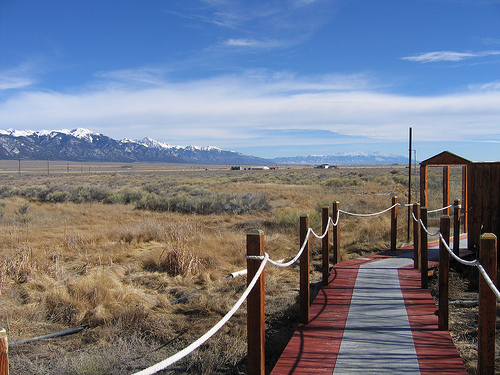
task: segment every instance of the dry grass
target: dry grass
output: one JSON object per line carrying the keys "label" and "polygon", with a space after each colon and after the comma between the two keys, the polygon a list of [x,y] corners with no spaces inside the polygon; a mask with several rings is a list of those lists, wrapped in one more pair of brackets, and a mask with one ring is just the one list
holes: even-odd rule
{"label": "dry grass", "polygon": [[[15,373],[46,374],[115,374],[132,373],[177,352],[202,334],[228,311],[245,288],[245,277],[225,281],[227,274],[246,268],[246,232],[251,229],[265,229],[266,250],[273,259],[281,259],[295,254],[299,247],[298,220],[300,214],[309,213],[313,229],[319,234],[321,225],[320,208],[338,200],[342,209],[359,213],[378,212],[390,206],[392,195],[398,195],[401,202],[405,202],[405,169],[401,167],[369,168],[342,168],[335,170],[296,169],[273,171],[253,171],[203,170],[150,172],[143,165],[141,171],[99,173],[9,174],[2,181],[0,207],[0,246],[0,324],[8,330],[10,342],[82,325],[89,327],[77,335],[14,346],[10,350],[11,371]],[[266,271],[267,368],[272,367],[298,323],[298,268],[279,269],[270,267]],[[175,364],[166,373],[234,374],[245,373],[246,335],[245,308],[242,308],[219,333],[189,357]],[[341,227],[342,258],[346,259],[389,248],[389,215],[379,217],[365,219],[343,216]],[[202,195],[213,203],[214,193],[227,193],[227,197],[247,197],[246,204],[259,205],[262,209],[239,213],[226,201],[220,201],[228,210],[218,213],[185,213],[172,210],[162,211],[138,209],[134,201],[153,194],[160,197],[174,190],[186,195],[175,195],[189,200]],[[405,210],[400,209],[400,245],[405,243]],[[321,247],[320,240],[312,240],[312,250],[315,255]],[[171,302],[194,291],[198,291],[175,305]],[[322,275],[313,271],[311,282],[318,282]],[[70,195],[81,198],[71,201],[61,199]]]}

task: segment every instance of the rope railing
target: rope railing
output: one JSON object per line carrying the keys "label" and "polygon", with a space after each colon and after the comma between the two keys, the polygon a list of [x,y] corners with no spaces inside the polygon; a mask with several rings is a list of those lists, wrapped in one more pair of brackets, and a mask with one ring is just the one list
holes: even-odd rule
{"label": "rope railing", "polygon": [[[316,234],[313,229],[309,227],[307,231],[306,237],[301,246],[300,249],[294,257],[290,261],[286,262],[283,260],[273,261],[269,257],[268,262],[273,265],[281,268],[285,268],[290,266],[297,262],[304,250],[309,240],[310,234],[314,235],[317,239],[323,239],[329,232],[330,226],[331,224],[335,226],[338,224],[338,215],[336,223],[334,223],[330,216],[328,221],[328,225],[325,231],[320,235]],[[255,256],[245,255],[246,259],[263,260],[265,256]]]}
{"label": "rope railing", "polygon": [[354,213],[342,210],[340,210],[338,211],[348,215],[362,217],[368,217],[380,215],[387,212],[391,210],[395,207],[400,205],[402,204],[397,203],[386,209],[382,211],[374,213],[364,214]]}
{"label": "rope railing", "polygon": [[[478,259],[470,261],[465,260],[456,255],[449,246],[439,228],[435,233],[431,233],[426,227],[422,221],[422,219],[417,219],[412,212],[412,216],[415,222],[419,222],[423,230],[430,236],[439,236],[439,239],[445,249],[446,249],[453,259],[462,264],[468,266],[473,266],[477,267],[494,294],[500,302],[500,292],[484,269],[484,268],[480,263]],[[435,210],[432,212],[436,212],[440,210]],[[447,207],[443,209],[445,209],[453,206]]]}
{"label": "rope railing", "polygon": [[[245,291],[240,298],[223,318],[207,332],[187,347],[170,357],[154,365],[133,374],[134,375],[148,375],[153,374],[164,369],[183,358],[191,353],[204,343],[218,331],[236,312],[252,290],[268,262],[275,266],[283,268],[291,266],[299,260],[303,253],[310,239],[311,235],[319,239],[325,238],[328,234],[331,226],[338,226],[340,213],[357,216],[373,216],[382,214],[391,210],[400,204],[395,204],[385,210],[371,214],[357,214],[341,210],[337,210],[335,222],[330,216],[328,219],[328,224],[322,234],[317,234],[310,226],[307,230],[307,233],[298,252],[291,260],[286,262],[282,259],[277,261],[271,260],[269,254],[264,252],[262,256],[249,255],[245,255],[246,259],[257,260],[261,261],[259,269]],[[231,273],[227,278],[246,274],[246,270]]]}
{"label": "rope railing", "polygon": [[[478,351],[477,366],[479,374],[489,374],[494,372],[495,362],[495,340],[490,337],[496,331],[497,309],[497,303],[500,299],[500,293],[492,278],[496,278],[497,270],[497,237],[491,233],[485,233],[481,235],[479,245],[479,259],[468,261],[460,257],[459,243],[460,233],[459,218],[455,218],[454,235],[455,239],[454,252],[448,244],[450,240],[450,216],[445,215],[440,218],[440,228],[435,235],[439,235],[439,277],[438,330],[449,330],[449,274],[450,256],[459,264],[472,267],[477,267],[480,274],[479,279],[478,328]],[[422,288],[427,272],[427,240],[424,247],[414,253],[424,255],[418,262],[421,266],[422,278]],[[422,242],[429,232],[423,220],[427,221],[427,213],[426,208],[421,208],[422,217],[419,221],[422,229]]]}
{"label": "rope railing", "polygon": [[268,255],[265,254],[260,266],[254,277],[239,299],[223,318],[208,331],[194,342],[174,355],[154,365],[133,374],[134,375],[150,375],[162,370],[183,358],[194,351],[216,333],[219,329],[223,327],[239,308],[243,303],[255,285],[262,273],[268,260]]}
{"label": "rope railing", "polygon": [[448,206],[433,210],[428,211],[428,213],[433,213],[447,210],[448,209],[454,207],[454,205],[450,204],[452,205],[448,205]]}

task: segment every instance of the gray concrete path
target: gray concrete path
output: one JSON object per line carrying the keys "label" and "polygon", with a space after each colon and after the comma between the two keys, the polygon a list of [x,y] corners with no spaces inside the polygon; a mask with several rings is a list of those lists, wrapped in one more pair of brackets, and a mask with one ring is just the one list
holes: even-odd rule
{"label": "gray concrete path", "polygon": [[345,329],[333,374],[420,374],[419,366],[398,275],[398,268],[413,264],[413,260],[406,257],[395,257],[367,263],[360,266],[354,289]]}

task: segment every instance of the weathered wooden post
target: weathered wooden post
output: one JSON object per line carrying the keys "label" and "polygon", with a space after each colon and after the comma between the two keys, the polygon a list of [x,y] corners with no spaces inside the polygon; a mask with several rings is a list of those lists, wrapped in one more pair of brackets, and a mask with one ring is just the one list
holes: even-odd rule
{"label": "weathered wooden post", "polygon": [[420,263],[421,265],[420,256],[420,241],[421,225],[419,221],[420,219],[420,204],[418,203],[413,204],[413,209],[414,221],[413,225],[414,255],[414,269],[421,269]]}
{"label": "weathered wooden post", "polygon": [[[478,362],[477,364],[478,374],[483,375],[489,374],[493,375],[495,372],[495,354],[496,320],[496,298],[493,292],[482,275],[479,275],[479,306],[478,329]],[[496,283],[497,273],[497,237],[491,233],[486,233],[480,236],[479,261],[493,282]]]}
{"label": "weathered wooden post", "polygon": [[309,240],[307,238],[307,234],[309,227],[309,215],[305,214],[300,216],[300,248],[305,244],[303,252],[300,257],[300,317],[299,319],[300,323],[307,323],[309,319],[310,291],[310,278],[309,274],[310,258]]}
{"label": "weathered wooden post", "polygon": [[453,244],[453,251],[455,255],[460,256],[460,240],[461,224],[460,226],[461,220],[460,221],[461,210],[460,206],[461,202],[459,198],[454,201],[454,215]]}
{"label": "weathered wooden post", "polygon": [[334,226],[333,226],[332,230],[333,234],[333,264],[337,264],[341,261],[340,246],[340,233],[339,228],[340,224],[340,220],[336,219],[339,218],[339,201],[334,201],[333,204],[332,216],[334,223],[336,220],[338,224]]}
{"label": "weathered wooden post", "polygon": [[[421,289],[428,289],[428,235],[426,231],[422,227],[421,232],[421,239],[420,243],[421,257],[420,255],[421,263]],[[427,228],[428,216],[428,211],[427,207],[421,207],[421,213],[420,217],[423,227]]]}
{"label": "weathered wooden post", "polygon": [[[328,229],[328,233],[323,237],[322,242],[322,285],[327,287],[329,278],[329,260],[330,238],[330,232]],[[328,228],[330,217],[330,212],[329,207],[322,207],[322,233],[324,234]]]}
{"label": "weathered wooden post", "polygon": [[395,251],[397,247],[397,226],[398,204],[398,197],[393,195],[392,200],[392,205],[393,207],[391,211],[391,250]]}
{"label": "weathered wooden post", "polygon": [[[449,305],[448,301],[449,293],[448,283],[449,279],[449,260],[450,256],[445,246],[442,241],[440,241],[439,252],[439,304],[438,327],[439,330],[448,330],[449,324]],[[447,215],[443,215],[440,220],[440,231],[447,245],[449,244],[450,236],[450,228],[451,218]]]}
{"label": "weathered wooden post", "polygon": [[[265,372],[265,357],[264,353],[265,341],[265,276],[263,271],[254,287],[247,297],[247,334],[248,356],[248,374],[257,375],[263,375]],[[262,256],[264,253],[264,232],[260,230],[252,230],[247,233],[247,255],[256,256]],[[247,259],[247,285],[251,282],[260,267],[261,261],[254,259]]]}
{"label": "weathered wooden post", "polygon": [[8,340],[6,331],[4,328],[0,328],[0,375],[8,375],[9,373],[8,351]]}

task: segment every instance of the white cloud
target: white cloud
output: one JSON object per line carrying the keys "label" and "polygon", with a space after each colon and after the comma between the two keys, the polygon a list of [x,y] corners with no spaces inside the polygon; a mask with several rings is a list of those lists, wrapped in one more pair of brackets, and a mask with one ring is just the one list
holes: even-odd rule
{"label": "white cloud", "polygon": [[[119,139],[126,137],[134,139],[148,136],[174,144],[210,145],[233,148],[252,145],[257,139],[260,145],[302,144],[303,140],[299,134],[295,139],[275,137],[261,140],[261,134],[273,129],[277,135],[282,131],[312,129],[388,141],[401,141],[407,138],[408,127],[412,126],[421,141],[428,140],[466,141],[473,135],[478,139],[488,139],[493,134],[499,134],[498,123],[500,116],[500,90],[479,91],[443,96],[416,97],[379,93],[364,76],[297,77],[287,74],[267,76],[261,71],[260,75],[236,76],[224,76],[182,83],[165,82],[162,86],[104,89],[77,94],[32,91],[14,96],[0,104],[0,128],[30,129],[35,130],[85,127]],[[316,142],[320,144],[324,141],[319,137]]]}
{"label": "white cloud", "polygon": [[495,55],[500,55],[500,51],[492,51],[470,52],[439,51],[431,52],[419,54],[401,58],[404,60],[423,63],[435,62],[446,61],[456,62],[461,61],[467,59],[490,56]]}

